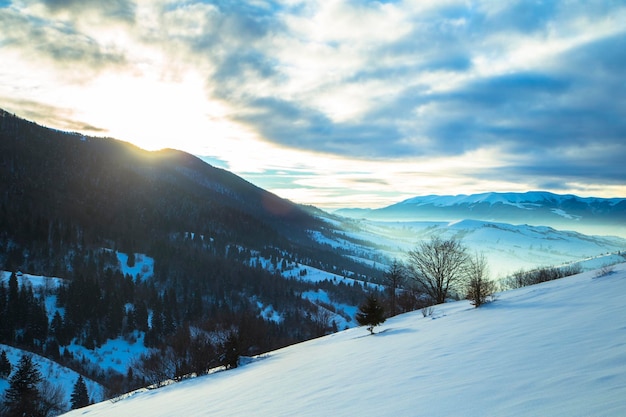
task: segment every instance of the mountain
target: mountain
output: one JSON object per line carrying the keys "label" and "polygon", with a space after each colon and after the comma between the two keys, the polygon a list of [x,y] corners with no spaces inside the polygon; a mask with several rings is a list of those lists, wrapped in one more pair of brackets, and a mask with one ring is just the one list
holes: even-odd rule
{"label": "mountain", "polygon": [[623,335],[626,324],[621,295],[626,291],[626,264],[621,264],[610,270],[589,272],[571,277],[501,293],[494,302],[474,310],[467,300],[436,306],[434,313],[426,317],[417,311],[389,319],[370,336],[363,326],[257,356],[239,368],[177,383],[155,390],[136,391],[114,402],[108,401],[68,413],[68,417],[86,415],[93,416],[218,416],[246,415],[265,416],[379,416],[383,415],[466,416],[624,416],[626,412],[626,355]]}
{"label": "mountain", "polygon": [[[379,255],[379,261],[384,263],[384,259],[392,259],[405,260],[407,252],[414,249],[418,243],[436,237],[459,240],[472,252],[483,253],[488,260],[490,273],[493,278],[503,278],[520,270],[526,270],[550,266],[558,266],[609,253],[619,253],[626,250],[626,239],[615,236],[592,236],[573,231],[565,231],[546,226],[535,226],[524,224],[514,225],[510,224],[477,220],[464,220],[452,222],[421,221],[405,222],[388,222],[358,219],[344,219],[341,233],[334,236],[336,246],[353,247],[352,252],[363,253],[373,252]],[[375,258],[372,253],[362,258]],[[352,238],[352,243],[346,241],[347,237]],[[356,246],[354,242],[361,242],[360,246]]]}
{"label": "mountain", "polygon": [[46,222],[57,221],[74,223],[86,240],[132,240],[138,242],[166,237],[170,234],[185,231],[251,241],[261,236],[266,241],[278,243],[282,239],[307,241],[305,230],[319,228],[319,222],[298,206],[257,187],[227,171],[210,166],[198,158],[180,151],[170,150],[147,152],[127,143],[105,138],[95,138],[47,129],[0,111],[0,173],[3,182],[0,202],[4,210],[4,226],[13,234],[25,218]]}
{"label": "mountain", "polygon": [[[97,247],[112,247],[127,252],[151,252],[187,234],[211,241],[212,250],[224,254],[229,244],[259,250],[269,247],[279,248],[307,258],[326,259],[328,265],[337,266],[342,263],[366,272],[362,267],[321,245],[312,237],[312,233],[324,234],[331,226],[310,212],[310,208],[300,206],[264,190],[223,169],[216,168],[189,154],[169,149],[150,153],[127,143],[108,138],[97,138],[49,129],[19,118],[0,110],[0,208],[0,238],[19,244],[29,245],[33,273],[49,273],[39,263],[49,256],[48,252],[39,257],[32,242],[49,244],[60,239],[70,244]],[[23,266],[18,263],[8,269],[18,269]]]}
{"label": "mountain", "polygon": [[562,195],[541,191],[532,191],[525,193],[486,193],[469,195],[443,196],[432,195],[412,198],[380,209],[339,209],[335,213],[343,216],[384,221],[453,221],[469,219],[516,224],[525,224],[551,226],[558,229],[573,230],[588,234],[604,234],[617,235],[626,237],[626,198],[584,198],[569,194]]}
{"label": "mountain", "polygon": [[[354,315],[359,304],[371,293],[387,303],[381,278],[391,258],[401,257],[420,240],[439,234],[463,239],[473,252],[487,245],[509,265],[568,262],[601,253],[616,252],[626,247],[624,239],[591,237],[541,226],[518,226],[484,221],[388,223],[350,219],[286,201],[224,170],[213,167],[193,156],[176,150],[148,152],[122,141],[48,129],[0,110],[0,343],[52,359],[98,383],[106,399],[148,384],[204,373],[223,364],[233,353],[249,357],[355,326]],[[400,309],[408,312],[424,303],[418,294],[406,292]]]}
{"label": "mountain", "polygon": [[[239,355],[252,355],[320,336],[351,325],[349,313],[371,291],[379,291],[367,282],[380,280],[383,271],[357,257],[347,248],[333,248],[322,240],[335,232],[335,225],[316,216],[317,209],[300,206],[266,191],[225,170],[218,169],[189,154],[174,150],[148,152],[123,141],[49,129],[0,110],[0,321],[0,343],[54,359],[104,386],[106,398],[146,384],[146,380],[178,377],[219,365],[228,351],[226,341],[233,342]],[[146,353],[132,363],[100,360],[113,347],[122,345]],[[60,286],[32,286],[31,277],[57,277]]]}

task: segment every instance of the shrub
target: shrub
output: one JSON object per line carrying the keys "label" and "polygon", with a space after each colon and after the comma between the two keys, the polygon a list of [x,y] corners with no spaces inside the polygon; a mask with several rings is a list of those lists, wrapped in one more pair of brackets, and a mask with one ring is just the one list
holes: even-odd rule
{"label": "shrub", "polygon": [[356,319],[360,326],[366,325],[372,335],[374,327],[384,322],[385,321],[384,312],[384,308],[379,303],[377,299],[372,295],[370,295],[365,302],[359,307],[359,311],[356,315]]}
{"label": "shrub", "polygon": [[434,306],[426,306],[421,309],[421,310],[423,317],[429,317],[433,315],[435,310]]}

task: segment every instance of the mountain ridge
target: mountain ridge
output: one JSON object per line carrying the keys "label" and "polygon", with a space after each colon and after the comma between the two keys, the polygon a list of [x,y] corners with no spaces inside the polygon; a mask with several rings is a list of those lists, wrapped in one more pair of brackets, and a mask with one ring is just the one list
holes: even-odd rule
{"label": "mountain ridge", "polygon": [[[50,129],[2,111],[0,115],[0,269],[9,272],[9,282],[23,297],[0,287],[0,343],[17,346],[67,362],[114,393],[142,383],[142,376],[74,357],[67,346],[80,346],[80,350],[95,351],[112,340],[141,340],[152,356],[138,359],[137,371],[154,359],[168,376],[202,371],[221,362],[226,335],[237,335],[238,351],[243,355],[251,355],[325,334],[348,320],[338,311],[331,311],[306,295],[322,291],[331,304],[357,305],[367,289],[360,285],[347,285],[343,279],[361,283],[381,279],[382,272],[369,264],[350,258],[345,248],[332,248],[316,239],[334,226],[313,215],[310,209],[281,198],[223,169],[214,167],[197,157],[177,150],[146,151],[124,141]],[[31,288],[16,277],[21,274],[64,278],[64,285],[26,297]],[[130,269],[150,257],[152,270],[148,279],[120,267],[122,262]],[[323,277],[318,280],[304,279],[315,270],[341,273],[333,283]],[[162,360],[169,356],[176,364]],[[28,309],[29,314],[15,312]]]}
{"label": "mountain ridge", "polygon": [[530,191],[525,193],[502,193],[494,192],[465,195],[430,195],[413,197],[385,207],[376,209],[339,209],[332,213],[347,217],[381,221],[454,221],[469,219],[500,222],[514,224],[546,225],[559,229],[572,230],[594,234],[615,234],[626,237],[626,198],[581,197],[571,194],[557,194],[546,191]]}
{"label": "mountain ridge", "polygon": [[[8,216],[18,215],[14,212],[26,208],[34,218],[41,217],[48,222],[58,220],[79,223],[92,223],[96,230],[86,231],[101,239],[119,239],[135,217],[135,229],[141,228],[145,234],[191,231],[206,234],[222,232],[232,236],[232,231],[239,229],[242,236],[257,232],[267,238],[295,240],[313,247],[315,242],[308,238],[306,230],[322,228],[323,224],[298,205],[260,188],[228,171],[212,166],[193,155],[177,150],[145,151],[131,144],[113,139],[92,137],[48,129],[0,110],[0,173],[4,179],[2,201]],[[283,232],[289,228],[289,237]]]}
{"label": "mountain ridge", "polygon": [[413,197],[402,201],[397,204],[430,204],[442,206],[458,204],[487,203],[493,204],[500,203],[506,204],[533,203],[539,203],[548,201],[557,202],[561,202],[564,200],[574,200],[589,204],[603,202],[613,205],[626,201],[626,198],[610,198],[588,197],[581,197],[574,194],[559,194],[547,191],[535,190],[521,193],[509,192],[491,192],[472,194],[444,195],[433,195]]}

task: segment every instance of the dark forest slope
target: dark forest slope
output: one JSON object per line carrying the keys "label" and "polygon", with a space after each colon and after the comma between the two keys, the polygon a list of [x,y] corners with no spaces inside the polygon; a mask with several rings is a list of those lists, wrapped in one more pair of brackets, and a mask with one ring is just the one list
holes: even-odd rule
{"label": "dark forest slope", "polygon": [[289,240],[308,244],[305,231],[320,227],[319,221],[295,205],[255,186],[229,172],[211,166],[191,155],[175,150],[148,152],[129,144],[111,139],[87,137],[45,128],[0,111],[0,205],[2,212],[1,230],[18,241],[47,238],[52,229],[57,226],[79,233],[85,243],[101,244],[106,240],[118,243],[126,250],[129,245],[145,251],[144,243],[165,238],[172,233],[191,232],[229,240],[233,243],[276,244]]}

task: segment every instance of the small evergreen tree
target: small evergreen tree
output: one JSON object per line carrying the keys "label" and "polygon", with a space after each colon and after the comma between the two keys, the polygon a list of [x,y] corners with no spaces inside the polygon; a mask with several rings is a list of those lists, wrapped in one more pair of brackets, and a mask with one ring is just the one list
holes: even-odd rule
{"label": "small evergreen tree", "polygon": [[12,367],[10,361],[9,361],[5,350],[1,350],[3,351],[0,354],[0,378],[7,379],[11,373]]}
{"label": "small evergreen tree", "polygon": [[40,394],[37,386],[41,382],[42,377],[37,365],[33,363],[31,355],[25,355],[21,357],[16,370],[9,380],[9,387],[5,393],[5,398],[4,402],[6,417],[33,417],[41,415],[39,407],[41,402]]}
{"label": "small evergreen tree", "polygon": [[385,321],[384,313],[384,309],[382,306],[374,296],[370,294],[365,302],[359,307],[359,311],[356,315],[356,319],[360,326],[366,325],[371,334],[374,334],[373,328]]}
{"label": "small evergreen tree", "polygon": [[135,253],[131,251],[128,255],[127,262],[126,261],[127,266],[131,268],[135,266],[136,259],[135,258]]}
{"label": "small evergreen tree", "polygon": [[238,333],[231,331],[228,336],[223,346],[223,353],[221,357],[221,362],[227,369],[236,368],[238,365],[240,354],[240,345]]}
{"label": "small evergreen tree", "polygon": [[86,385],[82,376],[79,377],[74,385],[73,390],[71,394],[71,408],[76,409],[84,407],[89,405],[89,397]]}

